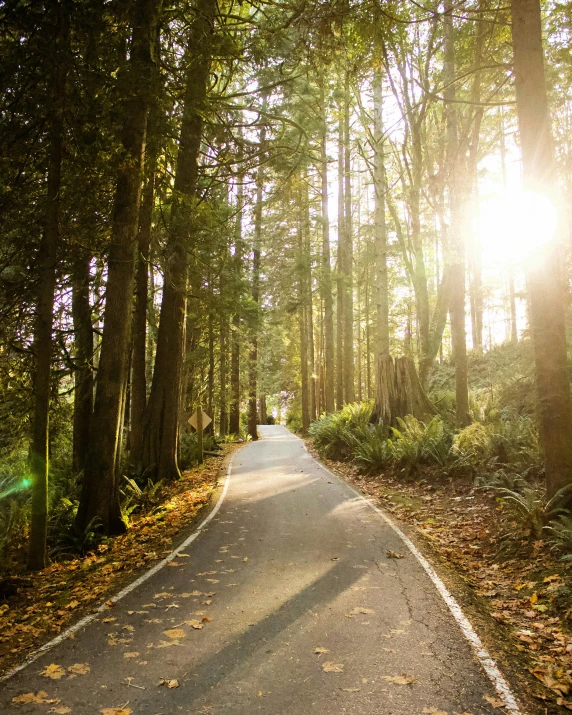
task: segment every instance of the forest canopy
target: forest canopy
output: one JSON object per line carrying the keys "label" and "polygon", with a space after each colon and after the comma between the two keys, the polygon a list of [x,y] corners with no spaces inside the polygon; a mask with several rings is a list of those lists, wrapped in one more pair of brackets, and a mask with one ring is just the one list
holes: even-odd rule
{"label": "forest canopy", "polygon": [[0,206],[0,547],[5,558],[27,543],[29,569],[43,569],[62,534],[121,535],[129,526],[124,497],[126,480],[141,489],[176,480],[197,458],[197,438],[187,420],[199,406],[213,419],[204,436],[210,450],[226,439],[258,439],[257,425],[282,420],[332,454],[380,469],[406,461],[395,432],[418,440],[413,462],[451,463],[471,474],[502,470],[531,475],[547,500],[557,496],[566,507],[572,478],[572,409],[567,335],[570,321],[570,213],[572,205],[571,58],[572,3],[562,0],[429,0],[319,0],[4,0],[0,5]]}

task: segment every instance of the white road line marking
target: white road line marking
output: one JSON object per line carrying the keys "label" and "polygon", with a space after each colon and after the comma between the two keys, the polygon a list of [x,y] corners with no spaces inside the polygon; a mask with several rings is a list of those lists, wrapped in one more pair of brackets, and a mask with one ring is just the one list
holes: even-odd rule
{"label": "white road line marking", "polygon": [[506,704],[505,711],[517,715],[524,715],[524,712],[520,709],[507,681],[502,674],[494,660],[483,645],[473,626],[465,615],[457,601],[447,588],[432,566],[414,544],[392,520],[388,515],[346,482],[338,475],[331,471],[309,453],[305,443],[300,440],[308,456],[320,466],[326,473],[335,478],[380,516],[391,529],[397,534],[420,564],[433,583],[448,607],[483,668],[499,695]]}
{"label": "white road line marking", "polygon": [[105,604],[110,601],[115,604],[153,576],[162,569],[193,542],[200,534],[204,528],[217,514],[226,496],[230,481],[232,466],[232,456],[228,466],[223,490],[214,508],[192,534],[166,557],[118,593],[110,598],[93,613],[83,618],[59,635],[30,654],[24,662],[0,677],[0,682],[6,681],[38,659],[42,655],[49,651],[98,618],[101,613],[111,609]]}

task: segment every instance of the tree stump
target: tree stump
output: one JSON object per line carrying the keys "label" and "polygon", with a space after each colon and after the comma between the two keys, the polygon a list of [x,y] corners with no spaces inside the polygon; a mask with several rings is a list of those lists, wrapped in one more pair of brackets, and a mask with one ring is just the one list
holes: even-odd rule
{"label": "tree stump", "polygon": [[430,420],[438,412],[429,400],[420,382],[413,360],[405,356],[394,359],[388,354],[378,357],[376,365],[376,385],[374,409],[372,415],[372,421],[382,421],[385,425],[392,426],[397,425],[397,418],[403,418],[410,414],[422,421]]}

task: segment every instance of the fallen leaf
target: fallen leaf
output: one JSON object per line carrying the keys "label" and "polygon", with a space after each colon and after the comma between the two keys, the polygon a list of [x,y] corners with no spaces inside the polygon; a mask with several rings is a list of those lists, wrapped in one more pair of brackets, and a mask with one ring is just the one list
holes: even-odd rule
{"label": "fallen leaf", "polygon": [[248,557],[245,557],[243,560],[244,563],[248,562]]}
{"label": "fallen leaf", "polygon": [[57,706],[52,708],[47,712],[52,713],[54,713],[58,715],[66,715],[71,712],[71,708],[70,708],[66,706]]}
{"label": "fallen leaf", "polygon": [[359,692],[360,690],[360,688],[341,688],[342,691],[349,692]]}
{"label": "fallen leaf", "polygon": [[322,670],[325,672],[331,672],[338,673],[343,672],[344,668],[344,664],[335,663],[327,661],[322,664]]}
{"label": "fallen leaf", "polygon": [[387,558],[398,559],[403,559],[405,555],[389,550],[385,553]]}
{"label": "fallen leaf", "polygon": [[504,701],[499,698],[492,696],[488,695],[484,695],[483,698],[485,700],[494,707],[497,708],[503,708],[507,705]]}
{"label": "fallen leaf", "polygon": [[315,654],[324,654],[329,652],[329,650],[325,648],[321,647],[317,647],[314,651]]}
{"label": "fallen leaf", "polygon": [[133,711],[129,708],[125,707],[114,707],[110,708],[105,708],[100,711],[101,715],[131,715]]}
{"label": "fallen leaf", "polygon": [[382,679],[395,684],[402,685],[408,685],[416,682],[416,679],[406,674],[390,676],[382,676]]}
{"label": "fallen leaf", "polygon": [[139,652],[125,652],[123,655],[123,657],[127,659],[131,658],[135,658],[139,656],[140,655]]}
{"label": "fallen leaf", "polygon": [[28,693],[17,696],[12,698],[12,702],[20,704],[25,704],[32,703],[36,704],[47,703],[56,703],[59,701],[56,699],[48,699],[48,694],[44,691],[39,691],[36,693]]}
{"label": "fallen leaf", "polygon": [[176,679],[161,679],[158,685],[160,686],[164,686],[170,689],[178,688],[179,686],[179,681]]}
{"label": "fallen leaf", "polygon": [[161,599],[173,597],[171,596],[174,595],[168,592],[160,592],[162,593],[155,594],[153,598],[156,599]]}
{"label": "fallen leaf", "polygon": [[348,613],[346,617],[352,617],[358,615],[362,615],[360,614],[367,615],[374,614],[375,612],[374,610],[367,608],[359,607],[355,607],[349,614]]}
{"label": "fallen leaf", "polygon": [[39,673],[43,676],[54,680],[58,680],[66,675],[65,669],[58,665],[54,664],[50,664],[44,668],[45,669]]}
{"label": "fallen leaf", "polygon": [[88,673],[91,669],[89,664],[85,663],[77,663],[67,668],[68,673],[76,675],[84,675]]}
{"label": "fallen leaf", "polygon": [[186,633],[183,629],[179,628],[174,628],[167,630],[163,631],[164,635],[171,639],[177,639],[186,637]]}

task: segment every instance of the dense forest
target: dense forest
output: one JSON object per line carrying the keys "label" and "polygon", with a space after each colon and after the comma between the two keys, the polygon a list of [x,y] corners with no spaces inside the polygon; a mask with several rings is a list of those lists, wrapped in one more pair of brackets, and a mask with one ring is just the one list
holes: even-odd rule
{"label": "dense forest", "polygon": [[1,49],[0,280],[0,542],[5,570],[18,569],[26,548],[28,569],[40,570],[67,545],[125,533],[129,525],[126,494],[170,483],[197,460],[197,436],[186,421],[199,405],[213,419],[204,436],[207,450],[235,439],[257,439],[257,425],[281,421],[307,435],[331,458],[352,460],[371,470],[430,465],[493,481],[544,526],[568,504],[572,478],[572,411],[567,333],[570,325],[569,217],[572,205],[571,4],[562,0],[512,0],[511,4],[479,0],[363,2],[359,0],[227,0],[4,0],[0,6]]}

